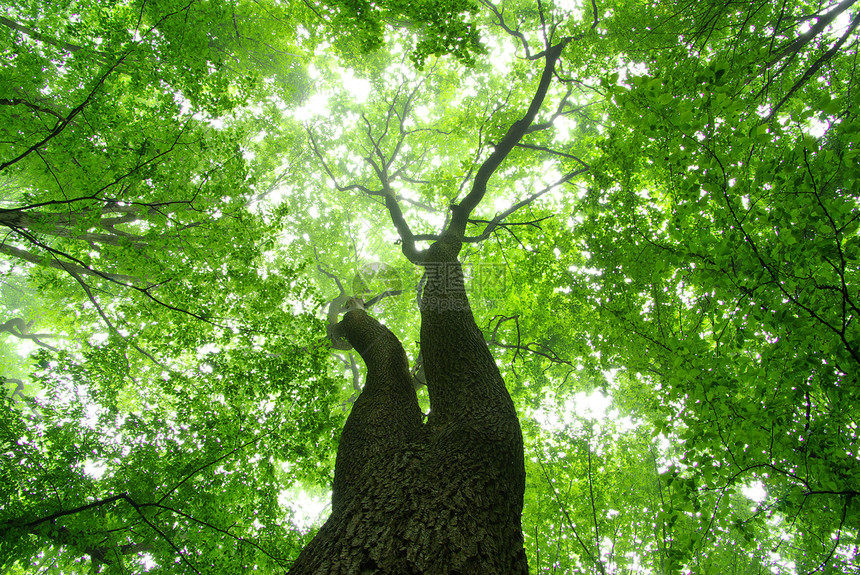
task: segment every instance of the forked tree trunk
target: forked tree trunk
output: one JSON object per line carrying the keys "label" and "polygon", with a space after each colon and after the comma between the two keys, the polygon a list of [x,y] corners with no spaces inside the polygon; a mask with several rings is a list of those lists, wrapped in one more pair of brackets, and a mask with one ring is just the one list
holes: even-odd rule
{"label": "forked tree trunk", "polygon": [[[336,462],[332,514],[289,571],[292,575],[388,574],[392,575],[483,574],[523,575],[528,572],[524,550],[521,523],[525,478],[522,435],[514,407],[497,367],[470,310],[458,256],[471,213],[485,195],[489,179],[532,126],[554,77],[554,68],[570,38],[565,38],[542,53],[546,62],[533,98],[523,118],[513,123],[475,174],[471,190],[458,205],[451,205],[451,218],[441,236],[426,250],[420,251],[391,188],[386,166],[376,168],[385,196],[385,205],[400,236],[405,257],[426,270],[421,313],[421,348],[431,407],[427,422],[422,424],[403,349],[395,335],[359,309],[346,314],[337,328],[361,355],[367,366],[367,382],[345,424]],[[485,230],[487,234],[507,215],[501,213]]]}
{"label": "forked tree trunk", "polygon": [[432,410],[423,425],[404,352],[396,336],[360,309],[347,312],[339,326],[344,336],[361,355],[367,366],[367,381],[345,425],[336,461],[332,514],[289,571],[292,575],[425,574],[527,574],[521,526],[525,474],[521,431],[513,403],[469,307],[464,288],[462,270],[456,255],[459,247],[439,241],[430,248],[422,303],[421,346]]}

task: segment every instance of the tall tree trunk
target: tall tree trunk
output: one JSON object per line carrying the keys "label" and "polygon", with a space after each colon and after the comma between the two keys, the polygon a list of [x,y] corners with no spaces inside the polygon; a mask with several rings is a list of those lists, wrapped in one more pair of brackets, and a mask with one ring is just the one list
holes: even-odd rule
{"label": "tall tree trunk", "polygon": [[402,346],[392,333],[360,309],[348,312],[338,327],[367,364],[367,381],[344,427],[336,463],[332,515],[297,559],[290,572],[295,575],[376,574],[406,575],[427,574],[527,574],[521,526],[525,478],[522,437],[513,403],[470,309],[458,256],[459,242],[446,243],[441,240],[432,246],[426,263],[421,315],[421,346],[432,410],[423,426]]}

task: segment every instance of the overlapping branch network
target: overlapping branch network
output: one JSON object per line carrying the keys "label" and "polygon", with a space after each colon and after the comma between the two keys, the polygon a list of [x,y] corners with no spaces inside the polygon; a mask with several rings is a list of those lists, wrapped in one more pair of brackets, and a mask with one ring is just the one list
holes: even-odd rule
{"label": "overlapping branch network", "polygon": [[[415,153],[409,146],[408,138],[422,130],[410,129],[407,117],[413,110],[416,97],[424,82],[418,82],[409,92],[401,84],[379,123],[373,124],[365,114],[360,115],[367,141],[363,163],[370,168],[378,184],[372,187],[366,183],[346,183],[341,181],[323,151],[320,141],[312,128],[307,128],[312,151],[338,191],[356,191],[383,202],[400,238],[402,251],[409,261],[418,265],[428,262],[427,250],[420,249],[418,242],[443,240],[457,245],[458,252],[463,242],[480,242],[499,229],[510,229],[509,217],[542,196],[588,171],[588,164],[572,154],[551,149],[544,145],[523,141],[526,136],[552,127],[554,120],[566,113],[573,90],[569,88],[562,97],[555,111],[546,122],[535,123],[557,74],[557,69],[565,47],[572,38],[564,38],[557,43],[549,45],[539,56],[545,60],[538,84],[526,110],[520,118],[511,124],[497,142],[489,143],[484,133],[485,123],[478,131],[479,147],[460,187],[461,193],[466,184],[469,191],[460,199],[451,202],[442,230],[438,234],[414,233],[401,206],[406,201],[422,209],[433,210],[431,206],[406,198],[395,191],[395,182],[409,182],[419,181],[406,172],[423,165],[430,150],[425,149]],[[538,191],[531,194],[489,220],[476,219],[471,216],[485,196],[491,179],[515,147],[572,160],[580,166]],[[483,231],[474,235],[467,235],[468,225],[483,225]],[[525,43],[526,57],[532,55]],[[484,159],[478,164],[479,158],[485,155]]]}

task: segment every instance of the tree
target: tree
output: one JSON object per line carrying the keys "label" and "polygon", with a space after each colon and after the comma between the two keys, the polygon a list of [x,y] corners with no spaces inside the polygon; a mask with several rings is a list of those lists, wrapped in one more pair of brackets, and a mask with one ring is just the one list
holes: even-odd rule
{"label": "tree", "polygon": [[509,129],[477,171],[470,191],[459,205],[451,206],[451,221],[426,250],[419,251],[392,189],[388,171],[394,158],[385,157],[378,146],[370,162],[380,179],[382,197],[401,239],[405,257],[425,270],[420,297],[421,321],[421,353],[432,410],[423,425],[405,353],[396,336],[361,310],[349,311],[337,328],[367,364],[367,381],[346,422],[339,446],[333,488],[332,515],[290,570],[295,573],[353,573],[368,570],[381,573],[528,573],[520,523],[525,482],[522,437],[514,406],[497,367],[470,310],[459,256],[470,216],[484,196],[490,178],[531,127],[544,100],[566,40],[547,49],[544,69],[529,109]]}
{"label": "tree", "polygon": [[[3,320],[18,319],[58,338],[7,374],[15,394],[2,416],[0,563],[12,572],[101,570],[194,573],[234,571],[445,571],[516,570],[580,573],[853,573],[857,562],[856,225],[856,11],[855,2],[626,2],[613,4],[509,0],[474,7],[458,3],[128,3],[96,16],[85,4],[5,12],[16,60],[3,61],[28,92],[8,96],[4,158],[7,196],[3,273]],[[318,532],[299,520],[303,492],[324,498],[334,484],[331,516]],[[366,309],[337,314],[350,295],[366,297]],[[355,37],[339,33],[344,23],[359,23]],[[8,332],[2,357],[16,357]]]}

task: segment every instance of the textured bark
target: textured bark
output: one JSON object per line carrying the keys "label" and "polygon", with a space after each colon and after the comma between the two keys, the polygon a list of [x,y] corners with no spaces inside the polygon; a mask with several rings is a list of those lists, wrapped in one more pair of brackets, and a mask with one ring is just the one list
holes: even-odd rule
{"label": "textured bark", "polygon": [[415,438],[421,427],[422,416],[411,380],[407,357],[399,341],[394,334],[359,308],[346,313],[341,326],[343,334],[365,361],[367,368],[366,384],[355,402],[343,430],[337,456],[332,498],[333,513],[338,513],[344,504],[356,494],[355,487],[374,474],[374,470],[366,468],[377,456],[385,457]]}
{"label": "textured bark", "polygon": [[332,515],[294,563],[290,574],[498,574],[515,575],[528,573],[521,529],[521,518],[525,478],[522,437],[517,416],[498,369],[473,318],[464,289],[462,271],[457,258],[459,243],[436,242],[425,264],[426,278],[422,301],[421,346],[432,410],[423,426],[402,347],[392,333],[359,309],[348,312],[339,326],[345,338],[358,350],[368,367],[367,381],[344,427],[336,464]]}

